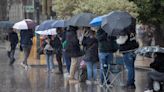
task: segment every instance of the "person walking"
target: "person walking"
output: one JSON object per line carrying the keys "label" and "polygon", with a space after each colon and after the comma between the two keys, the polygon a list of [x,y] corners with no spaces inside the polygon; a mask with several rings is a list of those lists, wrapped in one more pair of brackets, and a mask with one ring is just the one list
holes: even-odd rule
{"label": "person walking", "polygon": [[48,35],[44,42],[42,47],[44,48],[44,52],[46,56],[47,68],[47,72],[54,72],[53,68],[54,69],[53,57],[54,59],[54,40],[53,40],[51,35]]}
{"label": "person walking", "polygon": [[27,29],[25,30],[20,30],[20,44],[23,50],[24,54],[24,58],[22,63],[21,64],[26,70],[31,67],[29,66],[27,60],[30,54],[33,42],[32,39],[34,35],[34,33],[32,29]]}
{"label": "person walking", "polygon": [[[101,85],[100,85],[101,87],[104,83],[104,78],[103,73],[104,73],[106,77],[107,75],[106,80],[107,80],[109,76],[107,74],[106,76],[108,69],[109,65],[113,60],[113,53],[117,51],[118,47],[115,40],[116,38],[117,37],[109,36],[108,36],[106,32],[101,28],[100,27],[97,31],[96,37],[98,41],[98,48],[99,52],[98,52],[100,64],[100,69],[101,67],[100,71]],[[110,81],[107,81],[108,84],[110,84]]]}
{"label": "person walking", "polygon": [[8,53],[10,55],[8,55],[10,59],[10,61],[9,65],[13,65],[14,61],[15,63],[15,58],[14,58],[16,47],[18,43],[18,36],[16,32],[16,30],[12,29],[10,29],[10,31],[8,35],[8,41],[9,39],[11,49],[10,50]]}
{"label": "person walking", "polygon": [[128,73],[128,78],[127,83],[124,87],[132,89],[133,89],[137,88],[135,86],[135,82],[134,84],[135,80],[135,69],[134,62],[135,64],[136,54],[134,52],[139,46],[139,45],[135,38],[136,33],[135,32],[135,28],[133,28],[131,32],[124,36],[119,36],[116,41],[117,43],[118,45],[119,43],[119,50],[123,55],[123,61],[127,69]]}
{"label": "person walking", "polygon": [[89,84],[90,84],[93,82],[91,81],[96,82],[97,78],[97,62],[99,61],[98,56],[98,42],[95,36],[95,32],[91,30],[87,30],[89,31],[89,35],[85,37],[85,35],[82,41],[82,44],[85,49],[85,54],[83,59],[86,63],[87,67],[87,79],[86,83]]}

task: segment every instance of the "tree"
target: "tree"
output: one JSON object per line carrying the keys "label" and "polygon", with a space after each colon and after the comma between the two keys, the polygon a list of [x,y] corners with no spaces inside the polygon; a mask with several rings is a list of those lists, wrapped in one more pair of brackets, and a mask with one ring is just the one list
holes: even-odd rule
{"label": "tree", "polygon": [[8,19],[6,15],[7,15],[7,0],[1,0],[0,7],[1,11],[0,9],[0,20],[7,20]]}
{"label": "tree", "polygon": [[93,13],[97,15],[101,15],[109,13],[110,11],[117,10],[124,10],[129,12],[136,17],[138,15],[137,12],[137,8],[136,4],[132,3],[134,2],[130,2],[127,0],[55,0],[54,3],[54,5],[53,10],[57,12],[57,16],[58,15],[61,17],[66,17],[71,16],[78,13],[83,12],[89,12]]}
{"label": "tree", "polygon": [[163,28],[164,22],[164,0],[131,0],[129,1],[134,1],[137,5],[139,9],[138,14],[139,12],[139,14],[138,18],[139,22],[149,25],[153,25],[155,28],[154,34],[155,38],[155,45],[158,45],[164,47],[164,26]]}

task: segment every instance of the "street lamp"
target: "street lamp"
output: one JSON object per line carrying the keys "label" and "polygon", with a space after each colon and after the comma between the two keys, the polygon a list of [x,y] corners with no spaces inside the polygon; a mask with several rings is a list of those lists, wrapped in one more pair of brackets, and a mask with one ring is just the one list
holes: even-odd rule
{"label": "street lamp", "polygon": [[[36,13],[36,19],[38,26],[40,22],[40,5],[39,0],[34,0],[35,9]],[[40,36],[37,34],[36,33],[37,39],[37,45],[36,43],[37,49],[40,47]],[[37,59],[40,60],[40,56],[38,52],[37,55]]]}

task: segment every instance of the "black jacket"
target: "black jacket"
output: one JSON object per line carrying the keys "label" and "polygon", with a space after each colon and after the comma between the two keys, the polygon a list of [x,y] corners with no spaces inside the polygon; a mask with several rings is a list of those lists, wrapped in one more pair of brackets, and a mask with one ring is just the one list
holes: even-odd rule
{"label": "black jacket", "polygon": [[105,31],[101,29],[100,28],[97,32],[96,37],[98,41],[98,47],[100,52],[108,53],[109,52],[116,52],[118,48],[118,47],[115,40],[116,40],[116,37],[110,36],[112,37],[108,37],[107,33],[105,33]]}
{"label": "black jacket", "polygon": [[124,44],[120,45],[119,46],[119,50],[122,51],[126,51],[133,50],[139,47],[139,45],[135,38],[135,34],[131,35],[132,34],[128,34],[128,38],[126,42]]}
{"label": "black jacket", "polygon": [[82,43],[82,44],[85,49],[85,54],[83,59],[85,60],[83,61],[90,62],[98,62],[99,58],[98,60],[98,42],[96,38],[94,38],[84,37]]}
{"label": "black jacket", "polygon": [[150,64],[150,67],[156,70],[156,71],[164,73],[164,54],[162,53],[158,53],[154,60],[154,62]]}
{"label": "black jacket", "polygon": [[57,35],[54,39],[54,43],[55,53],[62,53],[62,44],[60,39]]}
{"label": "black jacket", "polygon": [[11,33],[10,31],[8,38],[9,36],[9,40],[11,44],[11,49],[15,49],[18,42],[18,37],[17,33],[12,31]]}
{"label": "black jacket", "polygon": [[79,39],[78,41],[77,35],[75,30],[70,30],[66,32],[66,38],[67,44],[65,48],[66,51],[70,57],[78,57],[82,56],[82,52],[80,48]]}

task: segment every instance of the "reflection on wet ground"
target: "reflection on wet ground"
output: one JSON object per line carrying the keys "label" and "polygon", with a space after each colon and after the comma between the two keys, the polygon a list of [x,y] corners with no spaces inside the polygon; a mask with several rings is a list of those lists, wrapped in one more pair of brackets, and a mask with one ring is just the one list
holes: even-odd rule
{"label": "reflection on wet ground", "polygon": [[[146,75],[147,71],[146,70],[136,69],[136,82],[135,80],[136,86],[136,90],[131,90],[123,88],[119,86],[113,86],[115,87],[108,89],[102,88],[98,85],[97,84],[89,85],[85,84],[87,83],[81,83],[71,84],[65,85],[67,81],[65,81],[65,77],[63,76],[66,74],[60,75],[58,75],[54,73],[49,73],[45,72],[46,67],[44,66],[32,66],[32,67],[29,71],[25,71],[20,65],[19,66],[20,60],[19,60],[15,63],[13,67],[9,66],[7,56],[3,53],[6,53],[5,50],[0,49],[0,59],[1,57],[0,64],[0,92],[143,92],[145,88],[147,82],[146,79]],[[17,53],[16,57],[17,59],[20,57],[18,53],[19,52],[15,52]],[[125,80],[126,80],[125,76],[124,79]],[[57,68],[54,69],[57,70]],[[66,70],[65,71],[66,73]]]}

